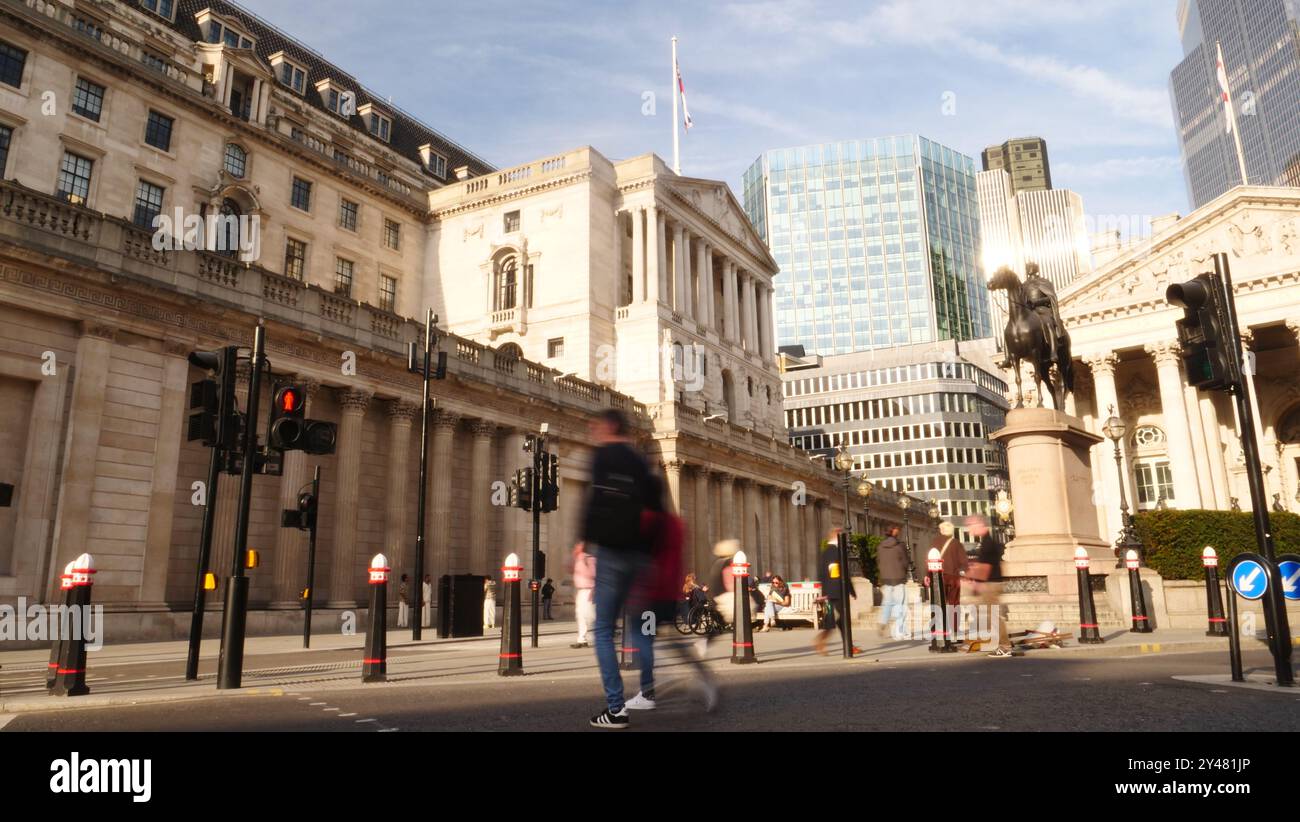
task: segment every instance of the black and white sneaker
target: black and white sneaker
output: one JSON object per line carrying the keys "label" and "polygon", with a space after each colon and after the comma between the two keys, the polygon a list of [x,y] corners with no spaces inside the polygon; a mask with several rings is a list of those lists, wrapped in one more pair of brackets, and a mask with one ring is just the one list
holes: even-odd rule
{"label": "black and white sneaker", "polygon": [[598,728],[613,729],[626,729],[629,725],[630,718],[626,706],[617,714],[611,712],[608,708],[604,710],[590,719],[589,724],[594,727]]}

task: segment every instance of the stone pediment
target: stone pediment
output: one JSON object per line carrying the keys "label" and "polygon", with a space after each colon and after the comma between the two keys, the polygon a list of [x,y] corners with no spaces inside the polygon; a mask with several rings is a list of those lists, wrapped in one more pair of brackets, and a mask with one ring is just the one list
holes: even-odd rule
{"label": "stone pediment", "polygon": [[1062,290],[1060,298],[1061,313],[1066,318],[1103,311],[1111,307],[1155,302],[1164,305],[1166,286],[1192,278],[1213,268],[1212,254],[1228,252],[1235,285],[1288,272],[1300,273],[1300,201],[1293,200],[1283,206],[1253,206],[1185,218],[1170,232],[1138,244],[1114,260],[1102,265],[1091,275]]}
{"label": "stone pediment", "polygon": [[690,178],[679,178],[668,184],[667,188],[678,201],[685,203],[717,226],[732,239],[758,258],[768,260],[772,268],[776,268],[775,262],[747,216],[727,185],[716,181]]}

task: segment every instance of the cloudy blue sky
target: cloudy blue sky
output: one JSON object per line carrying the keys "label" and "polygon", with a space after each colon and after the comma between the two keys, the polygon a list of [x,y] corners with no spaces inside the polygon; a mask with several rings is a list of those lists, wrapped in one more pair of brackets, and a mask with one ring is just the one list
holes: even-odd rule
{"label": "cloudy blue sky", "polygon": [[[983,146],[1014,136],[1041,135],[1048,140],[1054,185],[1079,191],[1090,215],[1155,215],[1188,210],[1167,90],[1168,73],[1181,57],[1173,0],[717,0],[627,0],[583,3],[552,0],[401,0],[359,4],[352,0],[244,0],[244,5],[354,73],[363,83],[498,166],[509,166],[587,143],[614,159],[652,151],[671,158],[670,36],[676,34],[694,127],[683,139],[683,174],[723,179],[739,190],[741,173],[764,149],[851,138],[918,132],[977,158]],[[655,116],[643,115],[643,93],[657,93]],[[955,103],[955,114],[944,113],[945,94]]]}

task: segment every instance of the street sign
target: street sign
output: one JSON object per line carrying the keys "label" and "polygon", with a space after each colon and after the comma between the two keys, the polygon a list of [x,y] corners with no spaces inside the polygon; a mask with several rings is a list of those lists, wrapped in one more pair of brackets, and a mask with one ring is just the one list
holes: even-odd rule
{"label": "street sign", "polygon": [[1300,599],[1300,554],[1284,554],[1278,556],[1278,567],[1282,581],[1282,591],[1285,599],[1295,601]]}
{"label": "street sign", "polygon": [[1233,590],[1242,597],[1252,601],[1261,599],[1265,594],[1268,588],[1269,576],[1268,570],[1262,558],[1256,558],[1248,556],[1239,556],[1234,563],[1230,573]]}

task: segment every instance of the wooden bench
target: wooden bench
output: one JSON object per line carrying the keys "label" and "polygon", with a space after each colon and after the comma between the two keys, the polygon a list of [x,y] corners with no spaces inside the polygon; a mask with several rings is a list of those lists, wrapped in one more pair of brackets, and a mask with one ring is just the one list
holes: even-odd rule
{"label": "wooden bench", "polygon": [[[822,606],[815,601],[822,596],[820,582],[805,581],[789,583],[791,604],[779,611],[776,615],[778,622],[809,622],[814,627],[820,627]],[[769,583],[760,583],[759,588],[765,599],[771,587]],[[755,614],[756,619],[762,619],[762,612]]]}

